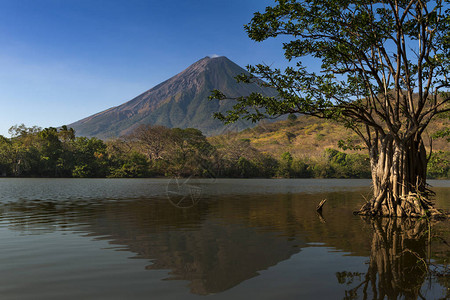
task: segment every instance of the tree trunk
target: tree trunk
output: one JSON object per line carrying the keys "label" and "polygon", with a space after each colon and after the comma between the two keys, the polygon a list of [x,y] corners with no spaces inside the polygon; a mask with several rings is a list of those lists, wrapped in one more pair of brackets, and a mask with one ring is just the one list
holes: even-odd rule
{"label": "tree trunk", "polygon": [[416,136],[404,141],[399,139],[395,139],[392,135],[384,135],[379,142],[373,143],[370,149],[370,159],[372,172],[373,190],[373,198],[362,207],[358,213],[362,215],[393,217],[420,217],[424,216],[439,217],[445,217],[442,213],[435,209],[429,198],[431,192],[427,189],[426,182],[427,160],[426,150],[420,136]]}

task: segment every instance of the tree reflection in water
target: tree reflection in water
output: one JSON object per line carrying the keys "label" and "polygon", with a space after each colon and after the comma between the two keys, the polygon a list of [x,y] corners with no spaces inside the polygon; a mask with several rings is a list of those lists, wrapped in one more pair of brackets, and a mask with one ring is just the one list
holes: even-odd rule
{"label": "tree reflection in water", "polygon": [[[340,284],[352,285],[354,281],[361,282],[345,292],[344,299],[426,299],[421,291],[423,284],[427,278],[436,277],[439,282],[449,277],[447,268],[438,270],[430,268],[431,242],[431,225],[426,219],[379,218],[377,219],[365,219],[365,221],[373,227],[373,236],[371,244],[371,250],[368,270],[366,274],[355,272],[337,272],[336,276]],[[450,296],[448,289],[446,299]]]}

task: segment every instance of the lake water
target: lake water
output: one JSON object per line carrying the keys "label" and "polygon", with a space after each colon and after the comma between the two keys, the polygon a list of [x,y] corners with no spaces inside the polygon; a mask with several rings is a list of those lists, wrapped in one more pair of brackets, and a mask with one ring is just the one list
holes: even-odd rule
{"label": "lake water", "polygon": [[[430,224],[424,221],[368,220],[352,214],[370,195],[370,182],[366,180],[259,180],[123,179],[0,179],[0,299],[201,299],[288,299],[444,299],[450,295],[448,270],[444,268],[450,257],[450,226],[448,221]],[[450,210],[450,181],[430,181],[436,193],[435,200],[439,208]],[[327,199],[322,216],[316,213],[315,207],[323,199]]]}

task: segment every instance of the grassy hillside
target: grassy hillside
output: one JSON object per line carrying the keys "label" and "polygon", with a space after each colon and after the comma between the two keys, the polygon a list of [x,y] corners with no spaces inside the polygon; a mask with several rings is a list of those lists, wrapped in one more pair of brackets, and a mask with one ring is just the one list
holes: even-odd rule
{"label": "grassy hillside", "polygon": [[[290,152],[293,157],[298,158],[322,156],[326,148],[331,148],[338,149],[338,144],[339,140],[351,140],[357,143],[361,143],[361,141],[355,133],[336,122],[303,115],[294,120],[285,120],[272,123],[263,123],[254,128],[244,130],[238,133],[229,133],[227,138],[248,139],[253,147],[262,152],[268,153],[275,157],[279,157],[285,152]],[[449,126],[449,122],[443,119],[439,119],[430,124],[426,137],[437,131]],[[450,147],[448,141],[444,138],[438,138],[433,140],[433,151],[450,151]],[[348,150],[344,152],[356,152]],[[365,153],[365,149],[359,152]]]}
{"label": "grassy hillside", "polygon": [[325,148],[337,148],[339,139],[348,138],[358,140],[356,135],[342,126],[327,120],[324,120],[306,116],[301,116],[295,121],[287,120],[281,121],[274,123],[264,123],[253,129],[249,129],[244,131],[239,134],[239,138],[245,138],[249,139],[252,146],[261,151],[272,154],[274,157],[278,157],[285,152],[290,152],[292,156],[297,158],[321,156]]}

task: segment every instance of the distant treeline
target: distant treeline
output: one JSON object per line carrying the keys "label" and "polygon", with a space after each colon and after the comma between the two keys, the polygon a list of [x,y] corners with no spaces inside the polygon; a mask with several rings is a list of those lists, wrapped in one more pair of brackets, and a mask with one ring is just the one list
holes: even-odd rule
{"label": "distant treeline", "polygon": [[[0,176],[17,177],[104,177],[117,178],[168,177],[219,177],[242,178],[260,177],[305,178],[371,178],[368,155],[357,153],[346,153],[333,149],[326,149],[321,158],[295,158],[287,151],[279,157],[274,157],[267,153],[263,153],[251,146],[250,140],[233,138],[227,135],[218,136],[208,139],[198,129],[171,129],[161,126],[142,125],[127,136],[105,142],[97,138],[75,137],[74,129],[64,126],[60,128],[51,128],[28,127],[20,125],[10,128],[11,138],[0,136]],[[441,151],[433,154],[429,162],[429,178],[450,178],[450,153]]]}

